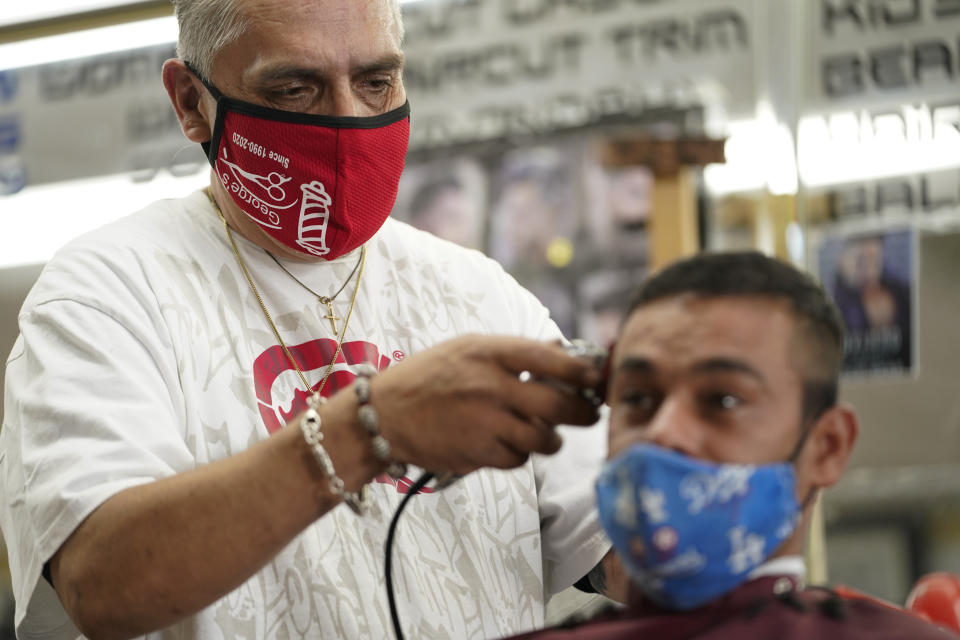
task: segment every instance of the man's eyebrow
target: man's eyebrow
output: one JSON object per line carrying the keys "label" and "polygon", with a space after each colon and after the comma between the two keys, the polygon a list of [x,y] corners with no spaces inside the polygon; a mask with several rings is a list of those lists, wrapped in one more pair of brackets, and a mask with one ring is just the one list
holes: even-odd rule
{"label": "man's eyebrow", "polygon": [[[695,364],[691,369],[694,373],[742,373],[754,378],[762,384],[766,384],[766,379],[762,373],[745,362],[730,358],[717,357],[704,360]],[[618,364],[617,370],[631,373],[651,375],[657,373],[657,367],[652,361],[644,357],[627,357]]]}
{"label": "man's eyebrow", "polygon": [[711,358],[700,362],[693,366],[692,370],[698,373],[710,373],[721,372],[742,373],[754,378],[760,382],[765,384],[766,380],[762,373],[745,362],[738,360],[727,358]]}
{"label": "man's eyebrow", "polygon": [[632,373],[651,374],[655,373],[656,369],[654,365],[649,359],[641,357],[627,357],[619,363],[616,370],[627,371]]}
{"label": "man's eyebrow", "polygon": [[387,54],[373,61],[357,65],[353,68],[353,72],[360,75],[386,71],[395,71],[403,68],[405,59],[402,52],[393,53]]}
{"label": "man's eyebrow", "polygon": [[256,80],[263,82],[267,82],[279,80],[312,78],[318,75],[315,69],[292,65],[281,65],[283,66],[267,67],[259,71],[256,75]]}
{"label": "man's eyebrow", "polygon": [[[264,82],[291,79],[300,79],[319,78],[323,76],[323,70],[299,65],[279,65],[272,67],[267,67],[259,71],[256,75],[257,81]],[[352,69],[352,73],[358,75],[387,71],[394,71],[403,68],[405,58],[402,53],[390,53],[376,59],[357,65]]]}

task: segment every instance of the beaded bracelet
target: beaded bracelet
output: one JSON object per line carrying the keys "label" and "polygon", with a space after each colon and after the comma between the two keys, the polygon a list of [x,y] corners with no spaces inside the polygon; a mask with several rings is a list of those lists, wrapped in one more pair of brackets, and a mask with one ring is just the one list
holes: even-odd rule
{"label": "beaded bracelet", "polygon": [[323,436],[321,429],[321,418],[316,408],[326,400],[315,393],[308,401],[308,408],[301,418],[300,426],[305,440],[310,447],[313,456],[328,479],[331,493],[342,499],[355,514],[361,515],[364,507],[364,489],[357,493],[347,492],[343,481],[336,473],[331,457],[322,444]]}
{"label": "beaded bracelet", "polygon": [[371,390],[371,384],[370,379],[378,372],[372,365],[365,363],[357,367],[355,380],[353,385],[358,404],[358,420],[361,425],[370,436],[373,453],[378,460],[387,464],[386,473],[396,481],[404,477],[407,471],[407,464],[390,460],[391,448],[390,443],[380,434],[378,415],[375,408],[370,404]]}

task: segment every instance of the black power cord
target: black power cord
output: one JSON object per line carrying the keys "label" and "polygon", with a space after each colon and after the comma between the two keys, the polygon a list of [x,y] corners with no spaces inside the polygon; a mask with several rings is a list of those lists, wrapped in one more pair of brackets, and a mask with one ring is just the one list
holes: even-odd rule
{"label": "black power cord", "polygon": [[407,494],[401,502],[393,516],[389,527],[385,545],[385,579],[390,613],[395,634],[397,640],[405,640],[401,627],[397,610],[392,577],[392,549],[397,525],[401,514],[410,500],[434,478],[435,474],[430,472],[424,472],[409,489]]}

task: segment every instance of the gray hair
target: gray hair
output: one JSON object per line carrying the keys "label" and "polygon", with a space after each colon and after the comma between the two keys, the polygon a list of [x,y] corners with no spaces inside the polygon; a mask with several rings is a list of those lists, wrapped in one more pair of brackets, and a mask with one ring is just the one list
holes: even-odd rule
{"label": "gray hair", "polygon": [[240,9],[238,0],[172,0],[179,27],[177,50],[178,57],[191,63],[196,70],[205,78],[209,79],[212,71],[213,59],[220,50],[241,36],[248,26]]}
{"label": "gray hair", "polygon": [[[241,0],[172,0],[179,27],[179,34],[177,46],[177,54],[180,59],[188,61],[204,78],[210,79],[214,58],[219,51],[241,36],[247,28],[247,21],[240,8]],[[389,0],[397,28],[399,41],[403,40],[404,30],[399,0]]]}

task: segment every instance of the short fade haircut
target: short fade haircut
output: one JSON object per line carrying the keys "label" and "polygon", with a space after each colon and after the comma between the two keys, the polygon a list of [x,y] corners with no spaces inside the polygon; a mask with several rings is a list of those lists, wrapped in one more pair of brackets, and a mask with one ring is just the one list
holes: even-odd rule
{"label": "short fade haircut", "polygon": [[839,378],[843,360],[843,323],[841,315],[822,287],[812,277],[781,261],[750,250],[750,252],[704,253],[674,263],[644,282],[634,295],[628,308],[628,316],[641,307],[671,297],[689,295],[705,298],[748,297],[766,298],[788,302],[795,319],[800,346],[808,356],[805,371],[800,371],[803,382],[803,420],[806,425],[837,403]]}
{"label": "short fade haircut", "polygon": [[[179,31],[177,47],[177,56],[181,59],[187,61],[206,79],[210,79],[214,60],[218,52],[244,34],[248,25],[241,6],[245,0],[171,0],[178,23]],[[389,0],[398,31],[398,37],[402,41],[404,32],[399,0]]]}

